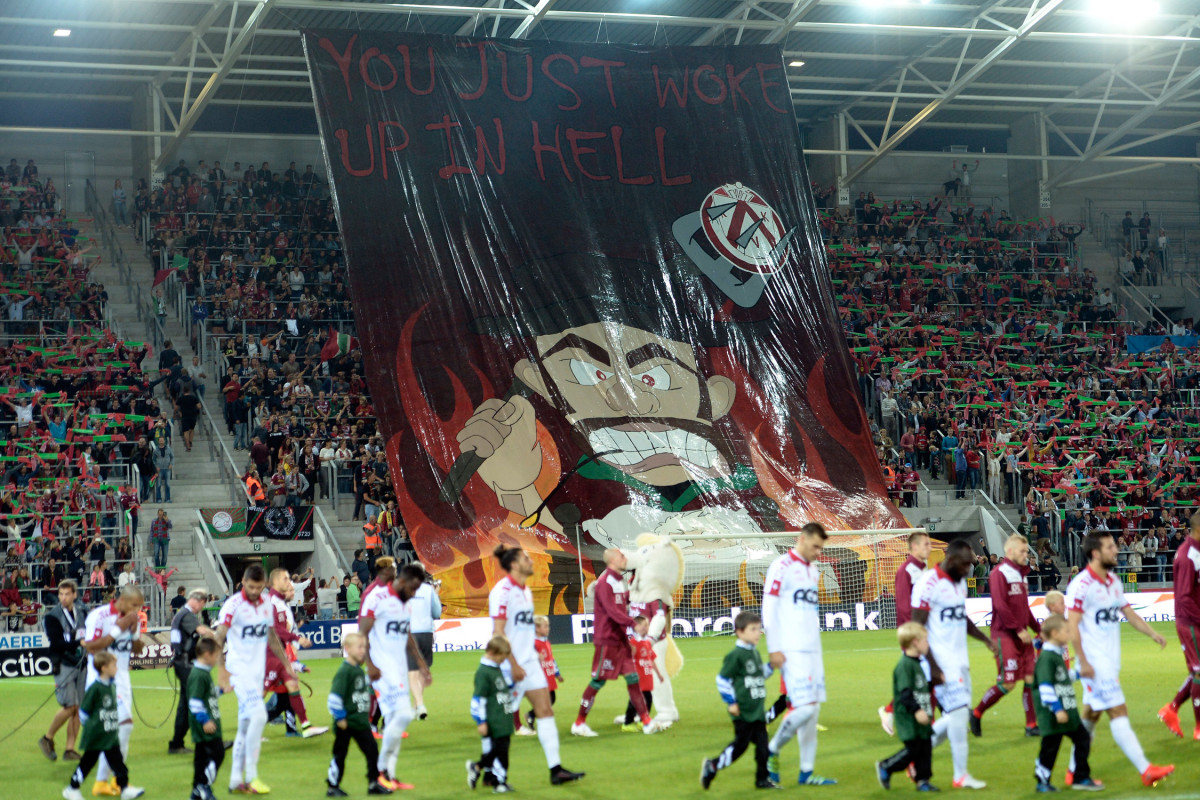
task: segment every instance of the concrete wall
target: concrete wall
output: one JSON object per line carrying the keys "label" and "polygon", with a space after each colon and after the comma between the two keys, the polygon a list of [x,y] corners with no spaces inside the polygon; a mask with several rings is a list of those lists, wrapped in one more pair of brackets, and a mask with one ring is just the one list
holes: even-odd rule
{"label": "concrete wall", "polygon": [[[35,159],[41,179],[52,178],[62,197],[67,198],[65,167],[66,152],[94,152],[94,183],[102,196],[111,191],[115,179],[120,179],[128,192],[135,184],[131,163],[131,137],[117,135],[41,134],[36,135],[0,132],[0,156],[5,166],[13,157],[23,166],[28,159]],[[77,209],[68,209],[74,214]]]}
{"label": "concrete wall", "polygon": [[[998,208],[1012,211],[1018,218],[1035,215],[1051,216],[1060,221],[1085,221],[1091,211],[1094,226],[1099,226],[1101,213],[1108,210],[1115,225],[1125,210],[1132,210],[1135,216],[1148,209],[1158,225],[1160,214],[1169,227],[1187,224],[1200,229],[1200,170],[1177,164],[1055,188],[1052,192],[1052,208],[1047,212],[1036,207],[1036,162],[981,159],[979,169],[973,175],[972,196],[977,204],[997,203]],[[944,181],[949,180],[952,162],[965,160],[973,164],[977,154],[946,154],[944,158],[889,156],[858,178],[851,188],[851,200],[860,192],[874,192],[881,198],[928,198],[942,193]],[[1086,164],[1072,171],[1067,181],[1105,175],[1139,165],[1126,163]],[[809,156],[809,170],[814,175],[836,175],[836,158],[832,156]],[[1051,177],[1064,168],[1068,162],[1051,162]],[[850,169],[863,160],[850,158]],[[1010,182],[1010,166],[1017,170]],[[1013,195],[1010,185],[1018,187],[1017,196]],[[1026,214],[1024,206],[1033,206]]]}

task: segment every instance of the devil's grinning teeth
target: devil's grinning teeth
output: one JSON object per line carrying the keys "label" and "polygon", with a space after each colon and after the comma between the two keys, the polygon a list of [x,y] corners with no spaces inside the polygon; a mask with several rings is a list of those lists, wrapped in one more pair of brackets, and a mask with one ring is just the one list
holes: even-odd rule
{"label": "devil's grinning teeth", "polygon": [[702,436],[678,429],[671,429],[663,431],[625,431],[612,428],[603,428],[591,432],[588,437],[593,452],[606,453],[604,459],[618,466],[633,466],[654,455],[668,453],[704,469],[711,468],[718,455],[715,446]]}

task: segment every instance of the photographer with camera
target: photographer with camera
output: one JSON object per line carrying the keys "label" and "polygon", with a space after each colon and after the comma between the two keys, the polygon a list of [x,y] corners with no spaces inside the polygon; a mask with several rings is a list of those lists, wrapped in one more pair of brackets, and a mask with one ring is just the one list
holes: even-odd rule
{"label": "photographer with camera", "polygon": [[193,589],[188,593],[186,602],[176,613],[171,621],[170,640],[172,648],[172,667],[178,682],[179,689],[173,736],[168,746],[168,754],[178,754],[190,752],[184,743],[188,731],[188,697],[185,689],[193,664],[196,643],[203,636],[213,636],[213,631],[203,623],[201,614],[208,596],[204,589]]}

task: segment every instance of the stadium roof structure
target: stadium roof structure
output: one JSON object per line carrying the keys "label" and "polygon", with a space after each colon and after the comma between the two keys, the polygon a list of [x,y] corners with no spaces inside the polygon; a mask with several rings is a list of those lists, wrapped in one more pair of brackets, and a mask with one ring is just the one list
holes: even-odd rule
{"label": "stadium roof structure", "polygon": [[[836,146],[815,153],[858,155],[850,180],[888,154],[939,155],[947,144],[986,141],[1003,151],[1012,120],[1034,114],[1042,135],[1038,152],[1003,156],[1082,162],[1118,161],[1134,163],[1190,162],[1200,167],[1200,6],[1193,0],[932,0],[426,0],[419,2],[349,0],[8,0],[0,11],[0,130],[31,132],[62,130],[132,133],[94,120],[129,120],[129,103],[150,102],[153,125],[132,134],[156,137],[164,165],[186,135],[260,136],[265,132],[284,137],[315,135],[315,126],[296,123],[313,105],[299,37],[301,28],[367,28],[478,36],[677,45],[779,43],[783,49],[798,123],[809,128],[831,121],[842,134]],[[239,131],[224,106],[245,114],[270,109],[270,120],[251,132]],[[65,122],[33,110],[64,102],[78,110]],[[1058,169],[1053,183],[1071,173]]]}

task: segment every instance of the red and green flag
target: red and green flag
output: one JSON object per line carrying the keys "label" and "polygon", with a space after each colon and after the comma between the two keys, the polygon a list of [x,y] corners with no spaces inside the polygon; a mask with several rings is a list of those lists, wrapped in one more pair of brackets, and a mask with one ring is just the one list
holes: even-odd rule
{"label": "red and green flag", "polygon": [[332,326],[329,330],[329,337],[322,349],[320,355],[321,361],[325,362],[349,353],[350,351],[359,347],[359,341],[349,334],[338,332]]}

